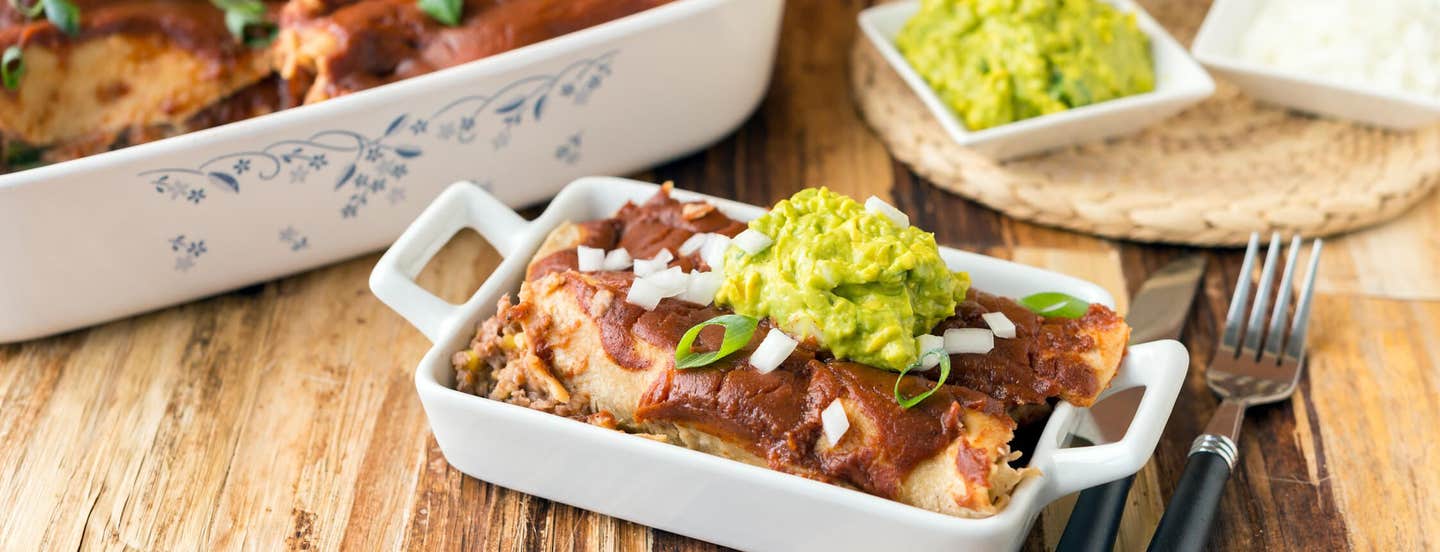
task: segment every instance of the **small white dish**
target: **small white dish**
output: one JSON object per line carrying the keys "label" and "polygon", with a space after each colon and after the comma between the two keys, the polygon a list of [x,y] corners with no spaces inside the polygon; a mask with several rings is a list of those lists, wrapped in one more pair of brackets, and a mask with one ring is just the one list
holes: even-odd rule
{"label": "small white dish", "polygon": [[1415,93],[1376,89],[1323,79],[1304,74],[1266,66],[1240,59],[1237,49],[1261,5],[1260,0],[1214,0],[1191,47],[1193,55],[1201,63],[1258,100],[1306,111],[1398,130],[1411,129],[1440,122],[1440,100]]}
{"label": "small white dish", "polygon": [[1136,4],[1129,0],[1106,0],[1122,12],[1134,13],[1139,27],[1150,39],[1156,74],[1155,91],[1116,99],[975,131],[968,130],[960,119],[913,68],[896,47],[894,41],[906,22],[918,9],[920,0],[910,0],[880,5],[865,10],[858,16],[861,29],[882,55],[921,99],[956,143],[999,159],[1012,158],[1064,146],[1107,138],[1132,132],[1173,115],[1211,95],[1215,89],[1212,79],[1167,32]]}
{"label": "small white dish", "polygon": [[[479,322],[492,315],[499,297],[517,292],[529,261],[551,230],[563,222],[607,218],[627,201],[644,202],[659,187],[621,178],[592,177],[576,180],[559,193],[540,217],[528,222],[487,191],[467,182],[450,186],[420,215],[376,264],[369,287],[386,305],[400,313],[435,344],[416,368],[415,383],[432,430],[447,461],[463,473],[519,491],[734,548],[759,551],[906,550],[987,551],[1017,549],[1042,507],[1059,497],[1132,474],[1147,462],[1166,424],[1189,364],[1186,348],[1174,340],[1131,346],[1108,393],[1132,387],[1146,387],[1140,406],[1122,441],[1097,446],[1062,448],[1079,420],[1080,408],[1062,402],[1056,406],[1028,463],[1042,473],[1019,484],[1005,509],[988,518],[968,519],[948,516],[852,490],[586,424],[582,422],[453,390],[452,354],[468,345]],[[476,229],[505,259],[464,305],[452,305],[418,286],[413,278],[460,228]],[[1103,288],[1079,279],[983,255],[941,247],[941,255],[952,269],[969,271],[975,286],[1000,295],[1019,296],[1042,291],[1058,291],[1111,307],[1115,302]],[[762,208],[675,189],[678,200],[707,200],[733,219],[750,220],[766,212]]]}

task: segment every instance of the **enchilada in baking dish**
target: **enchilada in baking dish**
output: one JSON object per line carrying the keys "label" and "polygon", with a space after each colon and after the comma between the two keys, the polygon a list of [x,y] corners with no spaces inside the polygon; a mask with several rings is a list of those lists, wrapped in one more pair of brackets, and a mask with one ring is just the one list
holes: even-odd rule
{"label": "enchilada in baking dish", "polygon": [[[531,262],[516,300],[503,299],[495,315],[482,323],[470,347],[453,358],[459,390],[854,489],[950,515],[981,518],[999,511],[1028,469],[1011,465],[1018,455],[1009,448],[1018,422],[1011,415],[1057,399],[1088,406],[1107,387],[1119,364],[1130,328],[1110,309],[1054,297],[1016,301],[969,289],[962,273],[921,276],[934,236],[909,228],[880,204],[869,210],[827,191],[806,190],[748,225],[730,219],[704,202],[676,202],[665,189],[643,204],[628,204],[609,219],[564,224],[553,232]],[[758,312],[732,288],[779,289],[754,281],[757,266],[787,267],[786,281],[828,289],[795,308]],[[897,355],[910,363],[900,367],[878,356],[870,365],[836,353],[865,357],[854,346],[872,341],[876,351],[903,340],[916,351]],[[872,339],[889,331],[879,310],[889,308],[926,329],[891,340]],[[824,274],[825,258],[850,258],[844,274]],[[914,315],[938,304],[945,313],[936,322]],[[846,302],[864,305],[866,314],[837,316]],[[936,288],[952,299],[929,305],[919,303]],[[810,217],[816,205],[828,205],[825,219]],[[846,324],[869,330],[844,337]],[[924,284],[931,291],[911,290],[909,284]],[[904,233],[911,242],[886,241]],[[791,218],[777,225],[778,212]]]}
{"label": "enchilada in baking dish", "polygon": [[0,173],[40,163],[62,161],[315,102],[449,67],[572,32],[664,4],[667,0],[221,0],[19,0],[0,4],[0,51],[4,51],[0,111]]}

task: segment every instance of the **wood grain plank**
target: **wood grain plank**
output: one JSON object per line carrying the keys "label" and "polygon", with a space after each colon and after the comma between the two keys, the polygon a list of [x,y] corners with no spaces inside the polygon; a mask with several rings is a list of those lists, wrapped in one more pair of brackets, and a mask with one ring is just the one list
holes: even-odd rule
{"label": "wood grain plank", "polygon": [[1395,221],[1328,240],[1316,289],[1331,294],[1359,294],[1385,298],[1440,301],[1440,193],[1434,193]]}
{"label": "wood grain plank", "polygon": [[1440,357],[1433,338],[1440,334],[1440,304],[1328,295],[1318,299],[1316,325],[1311,338],[1314,345],[1306,391],[1311,398],[1312,417],[1324,421],[1311,431],[1321,436],[1335,453],[1327,454],[1316,478],[1336,491],[1336,501],[1352,526],[1351,545],[1361,550],[1420,550],[1440,547],[1440,497],[1431,491],[1440,481],[1434,468],[1440,461],[1431,443],[1440,438],[1440,428],[1434,421],[1440,414]]}

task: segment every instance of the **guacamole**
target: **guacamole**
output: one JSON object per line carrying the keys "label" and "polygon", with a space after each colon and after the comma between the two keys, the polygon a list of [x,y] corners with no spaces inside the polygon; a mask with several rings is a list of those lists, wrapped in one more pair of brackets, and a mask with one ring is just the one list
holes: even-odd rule
{"label": "guacamole", "polygon": [[979,130],[1019,120],[1154,90],[1155,78],[1148,37],[1137,27],[1134,15],[1122,13],[1100,0],[922,0],[920,10],[909,20],[896,39],[897,48],[970,130]]}
{"label": "guacamole", "polygon": [[820,346],[840,358],[898,371],[917,360],[916,335],[928,333],[938,322],[954,314],[958,302],[964,299],[969,283],[967,274],[951,272],[942,260],[933,235],[913,227],[900,228],[886,216],[869,212],[852,199],[821,188],[804,190],[775,205],[768,214],[749,222],[749,228],[771,237],[775,243],[754,255],[732,246],[725,252],[724,281],[716,296],[716,303],[732,307],[737,313],[758,318],[768,317],[792,336],[815,338]]}

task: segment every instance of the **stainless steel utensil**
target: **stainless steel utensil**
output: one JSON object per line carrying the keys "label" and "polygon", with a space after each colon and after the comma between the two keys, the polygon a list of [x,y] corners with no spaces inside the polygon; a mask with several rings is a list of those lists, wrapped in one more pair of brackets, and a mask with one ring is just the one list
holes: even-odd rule
{"label": "stainless steel utensil", "polygon": [[[1127,319],[1133,329],[1130,340],[1132,344],[1179,337],[1205,268],[1205,256],[1197,254],[1191,254],[1172,261],[1148,277],[1132,299]],[[1057,552],[1108,552],[1112,550],[1129,491],[1135,479],[1132,475],[1112,482],[1087,489],[1080,493],[1057,547]],[[1123,437],[1144,394],[1144,389],[1134,388],[1118,392],[1092,406],[1076,428],[1074,438],[1078,445],[1093,445],[1118,441]]]}
{"label": "stainless steel utensil", "polygon": [[[1280,236],[1275,232],[1270,242],[1248,319],[1244,324],[1246,306],[1251,296],[1251,275],[1258,250],[1258,235],[1251,236],[1221,337],[1206,375],[1209,388],[1223,399],[1204,432],[1192,444],[1186,467],[1147,550],[1154,551],[1200,551],[1207,541],[1215,510],[1238,455],[1238,439],[1246,407],[1288,399],[1298,382],[1306,351],[1306,337],[1313,296],[1313,286],[1322,245],[1321,240],[1315,240],[1303,286],[1292,317],[1289,313],[1292,285],[1301,239],[1293,238],[1277,291],[1271,288],[1280,251]],[[1277,299],[1267,318],[1272,290]]]}

